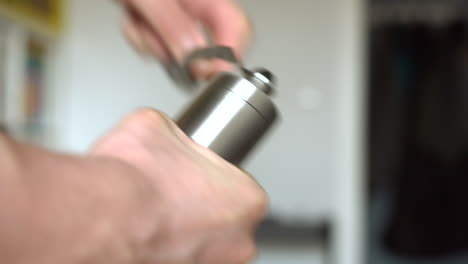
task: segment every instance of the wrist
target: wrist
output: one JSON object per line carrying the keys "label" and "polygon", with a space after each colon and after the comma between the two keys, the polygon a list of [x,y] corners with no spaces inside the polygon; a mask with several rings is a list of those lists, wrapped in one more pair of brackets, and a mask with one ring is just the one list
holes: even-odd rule
{"label": "wrist", "polygon": [[[96,205],[90,212],[96,212],[96,220],[92,221],[91,226],[90,237],[86,239],[89,243],[90,256],[93,256],[93,252],[108,252],[113,259],[113,263],[137,263],[139,257],[142,253],[136,251],[142,249],[144,245],[158,233],[160,229],[161,212],[158,195],[158,191],[152,182],[141,171],[124,161],[108,157],[88,157],[85,161],[89,163],[91,174],[100,178],[95,181],[89,181],[94,183],[95,191],[98,195],[88,203]],[[106,263],[110,261],[109,256],[102,256],[96,263]]]}
{"label": "wrist", "polygon": [[3,209],[0,215],[0,257],[8,263],[114,263],[119,264],[136,263],[135,258],[138,254],[133,250],[158,228],[157,190],[143,174],[135,168],[124,162],[114,159],[102,157],[81,157],[55,154],[32,146],[22,144],[0,135],[0,152],[2,156],[2,176],[0,182],[3,189],[0,195],[0,205]]}

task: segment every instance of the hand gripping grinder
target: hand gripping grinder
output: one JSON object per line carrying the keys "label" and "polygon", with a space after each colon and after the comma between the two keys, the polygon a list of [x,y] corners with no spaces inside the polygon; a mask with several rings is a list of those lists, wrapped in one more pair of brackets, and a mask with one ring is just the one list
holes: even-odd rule
{"label": "hand gripping grinder", "polygon": [[270,129],[277,119],[278,111],[271,99],[275,88],[275,77],[268,70],[260,68],[250,70],[245,68],[238,62],[230,48],[226,47],[215,46],[196,51],[186,59],[186,63],[181,66],[174,65],[166,65],[166,69],[173,80],[181,86],[186,87],[193,87],[196,82],[190,74],[189,63],[195,59],[221,59],[236,64],[235,70],[231,72],[221,72],[214,76],[189,105],[184,110],[176,121],[180,128],[197,143],[213,151],[226,160],[235,165],[240,165],[249,153]]}

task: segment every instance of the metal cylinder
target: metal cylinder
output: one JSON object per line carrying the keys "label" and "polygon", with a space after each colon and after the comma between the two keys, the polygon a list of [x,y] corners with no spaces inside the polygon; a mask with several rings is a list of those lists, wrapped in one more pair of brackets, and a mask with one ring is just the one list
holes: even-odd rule
{"label": "metal cylinder", "polygon": [[266,70],[262,69],[250,71],[243,68],[240,73],[222,73],[215,77],[211,82],[187,108],[176,122],[182,130],[197,143],[210,149],[226,160],[236,165],[240,164],[277,119],[277,110],[270,97],[273,91],[275,81],[273,75]]}

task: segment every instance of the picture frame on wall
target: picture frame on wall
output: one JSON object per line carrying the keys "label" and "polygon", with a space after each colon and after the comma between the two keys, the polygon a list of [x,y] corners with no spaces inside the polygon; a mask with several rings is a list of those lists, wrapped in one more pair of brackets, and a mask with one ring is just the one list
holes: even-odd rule
{"label": "picture frame on wall", "polygon": [[46,118],[46,106],[45,102],[49,83],[47,81],[48,50],[51,44],[51,40],[42,35],[32,31],[7,19],[0,19],[0,128],[2,132],[8,132],[8,134],[17,138],[35,143],[42,143],[46,142],[45,135],[50,134]]}
{"label": "picture frame on wall", "polygon": [[23,109],[23,115],[26,125],[36,125],[41,123],[44,111],[43,106],[45,96],[45,74],[46,56],[47,48],[45,43],[39,39],[32,37],[27,38],[26,47],[26,53],[24,65],[25,65],[24,80],[24,84],[22,97]]}

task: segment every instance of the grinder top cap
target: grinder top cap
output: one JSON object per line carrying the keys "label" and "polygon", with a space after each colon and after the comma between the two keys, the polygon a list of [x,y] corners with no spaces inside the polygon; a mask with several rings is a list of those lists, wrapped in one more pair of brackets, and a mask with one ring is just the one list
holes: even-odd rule
{"label": "grinder top cap", "polygon": [[276,77],[268,70],[264,68],[254,68],[253,70],[249,70],[245,68],[241,68],[246,78],[253,83],[261,90],[266,94],[269,95],[273,95],[275,90],[276,81]]}

